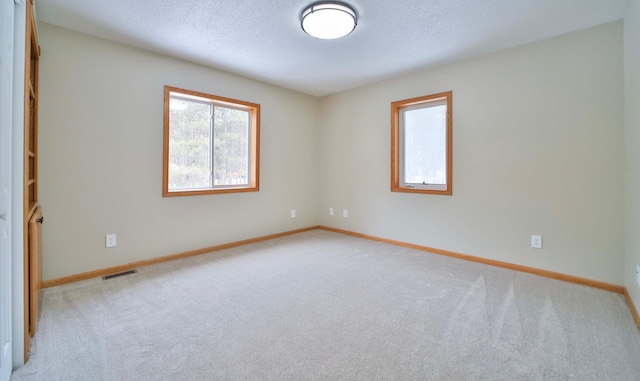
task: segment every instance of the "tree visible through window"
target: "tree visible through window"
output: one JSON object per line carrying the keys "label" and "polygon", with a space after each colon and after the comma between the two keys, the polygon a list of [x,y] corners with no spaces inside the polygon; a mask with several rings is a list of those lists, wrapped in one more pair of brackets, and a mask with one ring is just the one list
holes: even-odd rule
{"label": "tree visible through window", "polygon": [[218,193],[258,190],[259,138],[259,105],[165,86],[165,152],[163,196]]}

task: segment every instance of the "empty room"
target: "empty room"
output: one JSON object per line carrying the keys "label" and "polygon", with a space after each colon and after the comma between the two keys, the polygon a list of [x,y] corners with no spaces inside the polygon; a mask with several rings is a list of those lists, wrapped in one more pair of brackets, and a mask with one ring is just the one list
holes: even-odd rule
{"label": "empty room", "polygon": [[0,131],[0,380],[640,380],[640,0],[439,1],[433,0],[364,1],[114,0],[2,0]]}

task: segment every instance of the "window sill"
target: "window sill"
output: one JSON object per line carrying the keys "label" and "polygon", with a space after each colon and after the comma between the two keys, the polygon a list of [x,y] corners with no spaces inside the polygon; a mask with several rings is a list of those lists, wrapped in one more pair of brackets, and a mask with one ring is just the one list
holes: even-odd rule
{"label": "window sill", "polygon": [[254,187],[232,188],[201,189],[184,191],[163,191],[163,197],[171,197],[192,196],[201,195],[222,194],[233,193],[254,192],[258,192],[260,187]]}
{"label": "window sill", "polygon": [[450,186],[447,190],[442,190],[418,188],[411,188],[396,186],[392,186],[391,189],[392,192],[411,193],[425,194],[444,195],[452,195],[452,189]]}

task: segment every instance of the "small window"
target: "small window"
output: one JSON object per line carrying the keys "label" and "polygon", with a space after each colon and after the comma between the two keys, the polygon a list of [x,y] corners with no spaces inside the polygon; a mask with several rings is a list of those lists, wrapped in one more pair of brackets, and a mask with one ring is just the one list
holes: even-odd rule
{"label": "small window", "polygon": [[452,195],[452,92],[446,92],[427,96],[394,102],[391,104],[392,122],[392,158],[391,191],[448,195]]}
{"label": "small window", "polygon": [[176,196],[255,191],[259,191],[259,135],[260,105],[172,87],[165,86],[164,119],[164,133],[163,196]]}

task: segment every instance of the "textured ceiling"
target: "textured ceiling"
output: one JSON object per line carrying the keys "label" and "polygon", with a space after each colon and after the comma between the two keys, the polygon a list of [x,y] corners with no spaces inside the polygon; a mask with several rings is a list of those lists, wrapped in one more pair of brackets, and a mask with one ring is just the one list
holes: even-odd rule
{"label": "textured ceiling", "polygon": [[322,96],[374,82],[406,72],[474,56],[621,19],[629,0],[347,0],[359,13],[358,25],[353,33],[341,40],[317,40],[305,34],[300,28],[299,14],[311,0],[36,0],[37,13],[40,21],[184,59],[313,95]]}

